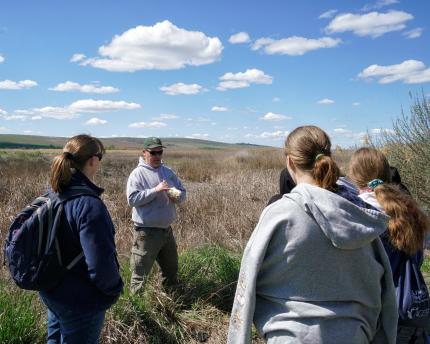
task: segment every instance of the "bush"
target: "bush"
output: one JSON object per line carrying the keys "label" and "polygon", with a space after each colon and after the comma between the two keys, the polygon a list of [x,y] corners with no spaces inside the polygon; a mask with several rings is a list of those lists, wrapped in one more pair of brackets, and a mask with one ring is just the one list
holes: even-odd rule
{"label": "bush", "polygon": [[412,104],[410,108],[410,116],[406,116],[402,109],[402,116],[393,123],[393,131],[384,131],[380,137],[371,137],[371,143],[382,150],[392,165],[398,168],[403,180],[415,198],[430,211],[430,105],[424,94],[420,97],[416,96],[412,98]]}

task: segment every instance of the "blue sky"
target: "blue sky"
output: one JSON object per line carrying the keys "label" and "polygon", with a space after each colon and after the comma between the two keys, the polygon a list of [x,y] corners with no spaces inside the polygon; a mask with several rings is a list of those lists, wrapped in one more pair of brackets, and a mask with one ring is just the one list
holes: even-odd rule
{"label": "blue sky", "polygon": [[401,115],[402,106],[407,110],[411,102],[409,92],[430,95],[430,31],[428,18],[430,2],[422,0],[328,1],[223,1],[52,1],[2,1],[0,15],[0,133],[70,136],[79,133],[89,133],[101,137],[124,136],[171,136],[200,138],[228,142],[243,142],[281,146],[286,134],[299,125],[312,124],[320,126],[330,134],[334,144],[345,146],[358,144],[366,131],[375,133],[392,128],[392,122]]}

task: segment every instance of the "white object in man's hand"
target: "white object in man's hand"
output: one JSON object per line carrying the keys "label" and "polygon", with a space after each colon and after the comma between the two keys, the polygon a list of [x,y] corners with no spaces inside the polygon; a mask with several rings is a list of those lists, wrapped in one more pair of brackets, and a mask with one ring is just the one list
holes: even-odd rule
{"label": "white object in man's hand", "polygon": [[174,201],[178,201],[180,198],[182,192],[178,189],[174,187],[172,187],[167,190],[167,193],[170,199]]}

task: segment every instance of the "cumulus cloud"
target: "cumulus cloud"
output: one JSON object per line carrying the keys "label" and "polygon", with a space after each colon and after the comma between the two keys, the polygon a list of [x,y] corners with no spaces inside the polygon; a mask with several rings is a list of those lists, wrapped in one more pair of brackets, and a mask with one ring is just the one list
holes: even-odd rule
{"label": "cumulus cloud", "polygon": [[0,53],[0,63],[2,63],[6,60],[5,59]]}
{"label": "cumulus cloud", "polygon": [[231,36],[230,35],[229,42],[232,44],[239,44],[246,43],[250,42],[250,38],[247,32],[240,32]]}
{"label": "cumulus cloud", "polygon": [[33,116],[32,119],[40,119],[40,117],[47,118],[52,118],[62,120],[73,119],[79,117],[81,113],[91,113],[110,112],[122,110],[133,110],[142,107],[139,104],[122,101],[100,100],[84,99],[82,100],[78,100],[67,106],[61,107],[55,107],[49,106],[38,108],[20,110],[16,110],[15,112],[23,115]]}
{"label": "cumulus cloud", "polygon": [[340,33],[350,31],[359,36],[369,36],[376,38],[390,32],[403,30],[406,26],[406,22],[414,18],[411,14],[401,11],[389,11],[386,13],[380,13],[376,11],[361,15],[359,14],[346,13],[337,15],[329,24],[325,29],[327,33],[331,34],[336,33]]}
{"label": "cumulus cloud", "polygon": [[284,55],[296,56],[303,55],[307,52],[324,48],[331,48],[335,47],[341,43],[341,39],[336,39],[329,37],[324,37],[317,39],[311,39],[295,36],[285,38],[283,39],[277,40],[269,38],[260,38],[253,44],[252,49],[255,50],[263,49],[264,53],[271,55],[275,54]]}
{"label": "cumulus cloud", "polygon": [[401,33],[406,37],[406,38],[411,39],[419,38],[422,34],[423,32],[423,28],[416,28],[411,30]]}
{"label": "cumulus cloud", "polygon": [[352,132],[353,131],[343,128],[335,128],[333,131],[334,133],[339,134],[351,134]]}
{"label": "cumulus cloud", "polygon": [[267,139],[274,139],[285,138],[288,134],[290,132],[286,131],[276,130],[278,131],[272,132],[264,132],[257,136],[260,138]]}
{"label": "cumulus cloud", "polygon": [[211,109],[211,111],[216,112],[227,112],[228,110],[228,108],[220,106],[213,106]]}
{"label": "cumulus cloud", "polygon": [[190,136],[187,137],[190,138],[204,139],[209,137],[209,134],[207,133],[195,133]]}
{"label": "cumulus cloud", "polygon": [[0,82],[0,89],[9,90],[17,90],[28,89],[34,87],[38,85],[36,81],[31,80],[27,80],[17,81],[19,82],[9,80],[5,80]]}
{"label": "cumulus cloud", "polygon": [[375,135],[389,134],[393,134],[396,132],[392,129],[384,128],[373,128],[375,129],[371,129],[370,132]]}
{"label": "cumulus cloud", "polygon": [[9,131],[9,129],[3,126],[0,126],[0,132],[5,132]]}
{"label": "cumulus cloud", "polygon": [[80,62],[82,61],[87,57],[83,54],[77,53],[75,54],[71,57],[70,62]]}
{"label": "cumulus cloud", "polygon": [[319,16],[319,19],[329,19],[333,17],[338,11],[339,10],[333,9],[331,10],[329,10],[323,13]]}
{"label": "cumulus cloud", "polygon": [[99,100],[89,99],[82,99],[84,100],[79,100],[69,105],[69,109],[76,112],[91,113],[103,112],[107,112],[121,110],[132,110],[141,108],[141,104],[127,102],[123,101]]}
{"label": "cumulus cloud", "polygon": [[233,73],[230,72],[225,74],[219,78],[221,80],[216,90],[223,91],[230,89],[245,88],[250,86],[252,84],[271,84],[273,81],[273,77],[266,74],[262,71],[257,69],[247,69],[245,72]]}
{"label": "cumulus cloud", "polygon": [[377,9],[394,4],[399,3],[399,1],[397,0],[380,0],[373,4],[367,4],[360,10],[366,12],[370,10]]}
{"label": "cumulus cloud", "polygon": [[107,124],[109,122],[106,120],[100,119],[96,117],[94,117],[85,122],[85,125],[94,125],[94,126]]}
{"label": "cumulus cloud", "polygon": [[161,114],[157,117],[154,117],[153,120],[160,121],[167,120],[171,120],[178,119],[179,117],[179,116],[172,114]]}
{"label": "cumulus cloud", "polygon": [[281,114],[271,113],[273,112],[268,112],[268,113],[264,115],[264,116],[260,118],[261,120],[270,121],[279,121],[288,119],[292,119],[292,117],[283,115]]}
{"label": "cumulus cloud", "polygon": [[202,32],[185,30],[176,26],[166,19],[165,21],[157,23],[153,26],[145,26],[141,25],[130,29],[119,35],[114,36],[110,43],[102,46],[98,49],[99,57],[90,58],[80,61],[80,65],[88,65],[93,67],[115,72],[133,72],[141,70],[150,70],[154,69],[163,70],[170,70],[183,68],[188,65],[195,66],[203,65],[212,63],[220,59],[223,48],[221,41],[216,37],[208,37]]}
{"label": "cumulus cloud", "polygon": [[65,92],[76,91],[84,93],[92,93],[101,94],[114,93],[119,92],[119,89],[111,86],[99,86],[92,84],[86,84],[82,85],[78,83],[70,81],[65,81],[67,82],[61,83],[59,84],[54,87],[49,89],[49,90],[61,92]]}
{"label": "cumulus cloud", "polygon": [[154,122],[138,122],[132,123],[127,126],[130,128],[162,128],[167,126],[167,124],[162,122],[156,121],[152,121]]}
{"label": "cumulus cloud", "polygon": [[335,101],[331,99],[327,98],[325,98],[320,100],[316,103],[323,105],[330,105],[335,103]]}
{"label": "cumulus cloud", "polygon": [[281,99],[279,97],[275,97],[271,100],[274,102],[280,102]]}
{"label": "cumulus cloud", "polygon": [[352,106],[360,106],[360,102],[354,102],[353,101]]}
{"label": "cumulus cloud", "polygon": [[427,68],[423,62],[416,60],[407,60],[399,64],[394,65],[382,66],[375,64],[368,67],[358,74],[358,77],[362,79],[371,79],[376,78],[381,85],[398,81],[410,84],[423,83],[430,82],[430,68]]}
{"label": "cumulus cloud", "polygon": [[203,92],[207,90],[200,85],[196,84],[185,84],[181,82],[179,83],[173,84],[168,86],[164,86],[160,87],[160,90],[166,94],[169,95],[173,96],[178,95],[195,95]]}

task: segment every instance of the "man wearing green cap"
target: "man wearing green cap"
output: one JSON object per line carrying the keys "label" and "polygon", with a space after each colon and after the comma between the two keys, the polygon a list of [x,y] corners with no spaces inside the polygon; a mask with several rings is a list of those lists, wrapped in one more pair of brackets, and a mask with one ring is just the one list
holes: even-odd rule
{"label": "man wearing green cap", "polygon": [[162,274],[163,284],[170,286],[177,284],[178,257],[176,244],[171,225],[176,218],[176,204],[184,202],[186,197],[186,191],[173,171],[162,163],[163,148],[162,141],[155,137],[144,138],[143,155],[139,159],[138,165],[130,174],[127,185],[127,195],[128,203],[132,208],[132,218],[134,225],[133,244],[131,254],[131,268],[132,272],[130,288],[132,295],[143,288],[146,276],[150,273],[154,260],[158,263]]}

